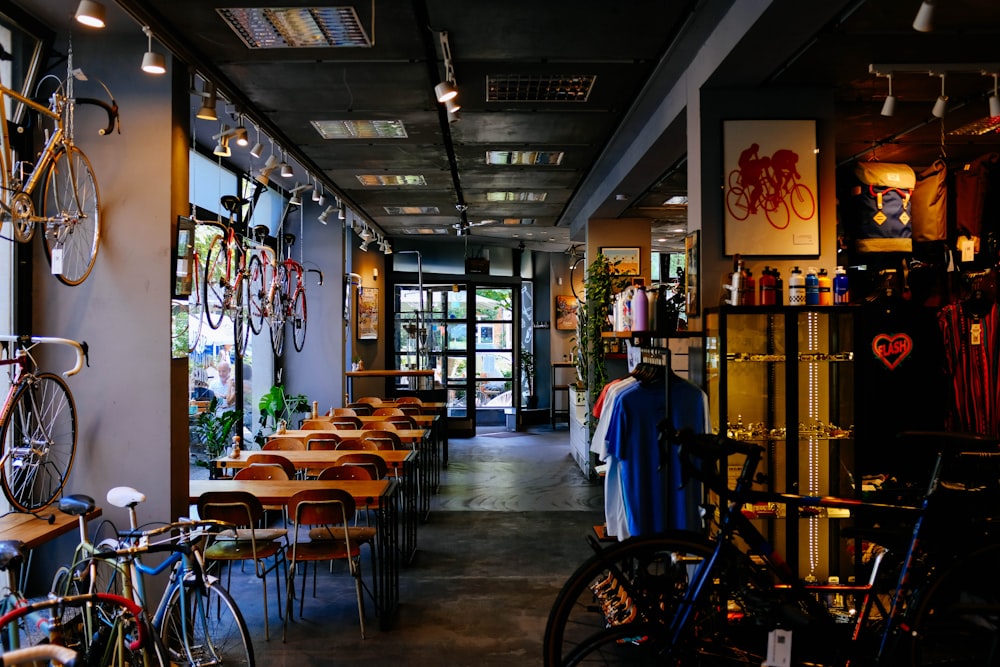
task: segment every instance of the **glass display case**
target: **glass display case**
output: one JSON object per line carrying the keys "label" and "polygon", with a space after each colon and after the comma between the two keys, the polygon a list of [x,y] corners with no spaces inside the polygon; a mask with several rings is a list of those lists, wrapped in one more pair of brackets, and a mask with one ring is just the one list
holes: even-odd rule
{"label": "glass display case", "polygon": [[[854,347],[855,308],[847,306],[823,307],[722,307],[706,311],[705,322],[706,379],[713,429],[735,438],[759,442],[766,450],[763,484],[772,491],[812,495],[861,496],[855,487],[854,412],[855,388]],[[747,515],[760,521],[759,527],[802,578],[824,581],[835,575],[845,584],[854,573],[854,545],[839,535],[850,514],[846,511],[830,510],[807,516],[783,507],[744,507]],[[739,473],[740,461],[731,461],[730,477]]]}

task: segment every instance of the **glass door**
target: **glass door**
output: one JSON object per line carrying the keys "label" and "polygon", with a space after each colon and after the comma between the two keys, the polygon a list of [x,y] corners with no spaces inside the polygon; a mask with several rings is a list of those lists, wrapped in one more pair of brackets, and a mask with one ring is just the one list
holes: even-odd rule
{"label": "glass door", "polygon": [[476,373],[474,387],[476,408],[484,412],[476,423],[503,423],[503,408],[513,407],[514,331],[514,290],[509,288],[477,287],[475,295],[475,305],[473,325],[475,329],[475,353],[474,357]]}

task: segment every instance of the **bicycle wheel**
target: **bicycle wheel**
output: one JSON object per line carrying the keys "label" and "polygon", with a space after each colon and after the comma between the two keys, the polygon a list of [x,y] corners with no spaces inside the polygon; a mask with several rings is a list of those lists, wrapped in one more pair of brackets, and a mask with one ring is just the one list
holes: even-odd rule
{"label": "bicycle wheel", "polygon": [[227,272],[228,251],[224,233],[212,239],[206,254],[203,285],[204,291],[204,305],[206,320],[212,329],[218,329],[223,321],[225,312],[229,306],[228,300],[229,288]]}
{"label": "bicycle wheel", "polygon": [[268,283],[265,279],[264,265],[257,255],[253,255],[250,260],[248,269],[249,279],[249,296],[248,300],[249,322],[250,329],[256,335],[261,333],[266,314],[266,303]]}
{"label": "bicycle wheel", "polygon": [[283,349],[285,337],[285,298],[278,294],[269,323],[270,337],[272,349],[275,356],[281,356]]}
{"label": "bicycle wheel", "polygon": [[307,323],[306,300],[305,290],[300,287],[296,291],[292,301],[291,310],[291,316],[289,322],[291,328],[294,347],[297,352],[301,352],[303,348],[306,335]]}
{"label": "bicycle wheel", "polygon": [[90,273],[96,260],[100,239],[100,205],[97,184],[92,167],[84,153],[75,146],[65,146],[56,156],[49,170],[46,182],[43,216],[46,220],[45,240],[46,254],[55,269],[61,264],[61,271],[56,271],[57,279],[68,285],[77,285],[83,282]]}
{"label": "bicycle wheel", "polygon": [[77,439],[77,424],[75,403],[65,381],[55,374],[42,373],[33,377],[29,376],[14,395],[0,431],[0,440],[3,444],[3,457],[0,469],[0,486],[13,507],[18,511],[29,512],[41,509],[54,501],[65,484],[73,464]]}
{"label": "bicycle wheel", "polygon": [[968,667],[995,664],[1000,660],[997,644],[997,631],[1000,626],[1000,576],[995,568],[1000,556],[1000,545],[992,545],[960,558],[932,582],[916,608],[908,637],[908,660],[893,663],[925,667],[935,665],[964,666]]}
{"label": "bicycle wheel", "polygon": [[192,291],[188,301],[188,354],[195,352],[199,344],[205,318],[205,311],[202,291],[202,269],[199,258],[195,255],[192,270]]}
{"label": "bicycle wheel", "polygon": [[231,595],[217,584],[205,582],[204,588],[185,584],[184,600],[181,599],[181,587],[174,586],[160,628],[160,635],[172,663],[194,667],[205,665],[219,665],[251,667],[255,664],[250,634],[242,615]]}
{"label": "bicycle wheel", "polygon": [[712,544],[696,536],[679,534],[646,539],[634,538],[612,546],[592,557],[578,568],[561,590],[551,610],[544,636],[544,664],[548,667],[582,664],[627,665],[661,664],[664,636],[694,568],[713,552]]}
{"label": "bicycle wheel", "polygon": [[765,215],[772,227],[779,230],[787,228],[790,222],[790,215],[788,206],[784,199],[780,199],[775,195],[770,195],[762,201]]}
{"label": "bicycle wheel", "polygon": [[242,357],[245,353],[250,331],[249,320],[249,312],[247,308],[248,292],[248,279],[242,274],[238,274],[236,280],[233,291],[233,311],[235,346],[235,352],[238,357]]}
{"label": "bicycle wheel", "polygon": [[805,185],[801,183],[797,183],[791,189],[788,194],[788,199],[791,205],[791,209],[797,217],[803,220],[808,220],[812,218],[816,210],[815,198],[809,188]]}
{"label": "bicycle wheel", "polygon": [[726,196],[726,201],[727,209],[732,217],[739,221],[746,220],[750,214],[749,200],[745,190],[741,187],[733,187],[728,190]]}

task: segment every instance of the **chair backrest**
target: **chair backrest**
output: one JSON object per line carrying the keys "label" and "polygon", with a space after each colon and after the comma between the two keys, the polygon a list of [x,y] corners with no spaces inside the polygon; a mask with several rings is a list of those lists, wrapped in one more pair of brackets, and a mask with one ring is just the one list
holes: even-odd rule
{"label": "chair backrest", "polygon": [[357,416],[367,416],[372,414],[373,409],[374,409],[372,405],[368,403],[354,402],[355,403],[350,403],[347,407],[355,411]]}
{"label": "chair backrest", "polygon": [[362,437],[362,441],[374,442],[380,450],[396,450],[403,449],[402,443],[399,437],[395,432],[387,430],[373,430],[366,431]]}
{"label": "chair backrest", "polygon": [[378,397],[371,396],[359,398],[354,401],[357,403],[365,403],[369,404],[373,406],[378,406],[382,404],[382,399]]}
{"label": "chair backrest", "polygon": [[330,419],[334,429],[343,430],[359,430],[362,426],[361,420],[355,416],[335,416]]}
{"label": "chair backrest", "polygon": [[320,417],[318,418],[311,418],[303,420],[301,427],[302,430],[322,430],[331,428],[331,419],[328,417]]}
{"label": "chair backrest", "polygon": [[376,422],[367,422],[362,425],[361,430],[365,431],[372,430],[397,430],[397,425],[390,421],[378,421]]}
{"label": "chair backrest", "polygon": [[346,454],[342,456],[334,463],[334,467],[362,467],[368,470],[374,480],[383,479],[388,475],[388,468],[387,464],[383,458],[377,454],[365,451]]}
{"label": "chair backrest", "polygon": [[353,465],[351,466],[331,466],[321,471],[317,478],[319,480],[373,480],[371,471],[367,468],[360,466]]}
{"label": "chair backrest", "polygon": [[415,405],[419,406],[422,405],[422,401],[419,397],[413,396],[402,396],[395,399],[397,406],[400,406],[406,404]]}
{"label": "chair backrest", "polygon": [[346,536],[346,527],[353,518],[355,513],[355,502],[350,493],[341,489],[311,489],[298,492],[292,495],[288,502],[289,517],[298,525],[304,526],[325,525],[334,526],[339,525],[346,526],[338,532]]}
{"label": "chair backrest", "polygon": [[403,404],[398,406],[398,409],[402,411],[406,415],[419,415],[423,414],[422,406],[414,404]]}
{"label": "chair backrest", "polygon": [[344,438],[337,446],[337,450],[373,451],[377,451],[378,449],[377,445],[372,442],[367,442],[360,438]]}
{"label": "chair backrest", "polygon": [[307,440],[307,450],[336,450],[343,439],[332,434],[326,434],[322,437],[318,437]]}
{"label": "chair backrest", "polygon": [[344,407],[342,408],[334,408],[330,416],[357,416],[358,414],[355,409],[348,407]]}
{"label": "chair backrest", "polygon": [[270,451],[304,451],[306,448],[305,444],[301,439],[286,437],[269,439],[263,446],[261,450]]}
{"label": "chair backrest", "polygon": [[237,470],[234,475],[234,479],[239,480],[268,480],[273,481],[277,480],[284,481],[292,479],[281,466],[274,464],[257,463]]}
{"label": "chair backrest", "polygon": [[264,509],[257,497],[246,491],[210,491],[199,496],[197,504],[199,517],[203,519],[209,519],[223,521],[237,527],[253,527],[260,521],[264,514]]}
{"label": "chair backrest", "polygon": [[403,415],[393,415],[385,417],[385,421],[397,425],[397,428],[404,428],[413,429],[417,428],[416,422],[411,415],[401,414]]}
{"label": "chair backrest", "polygon": [[372,414],[375,416],[384,416],[403,415],[404,413],[401,409],[394,407],[382,407],[374,410]]}
{"label": "chair backrest", "polygon": [[285,457],[274,453],[267,452],[265,453],[254,453],[249,456],[247,460],[249,466],[264,465],[279,466],[285,473],[289,479],[295,479],[296,475],[296,469],[293,463]]}

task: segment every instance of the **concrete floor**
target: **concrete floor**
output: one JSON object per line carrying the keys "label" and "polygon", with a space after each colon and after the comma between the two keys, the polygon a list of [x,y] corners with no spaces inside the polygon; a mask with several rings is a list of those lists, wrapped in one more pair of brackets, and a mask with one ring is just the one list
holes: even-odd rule
{"label": "concrete floor", "polygon": [[304,620],[297,615],[290,624],[287,643],[283,643],[271,584],[271,641],[264,641],[259,580],[235,575],[231,587],[252,628],[257,664],[266,667],[321,665],[492,666],[541,665],[542,636],[551,603],[566,579],[590,553],[584,539],[595,523],[603,522],[603,494],[600,486],[586,481],[569,455],[567,430],[537,429],[530,433],[482,432],[475,438],[450,440],[450,464],[442,475],[440,492],[432,498],[430,520],[418,527],[418,551],[413,563],[403,568],[400,577],[400,605],[393,629],[381,631],[370,600],[366,601],[366,639],[361,639],[353,586],[342,563],[332,574],[321,566],[318,597],[311,598],[308,583]]}

